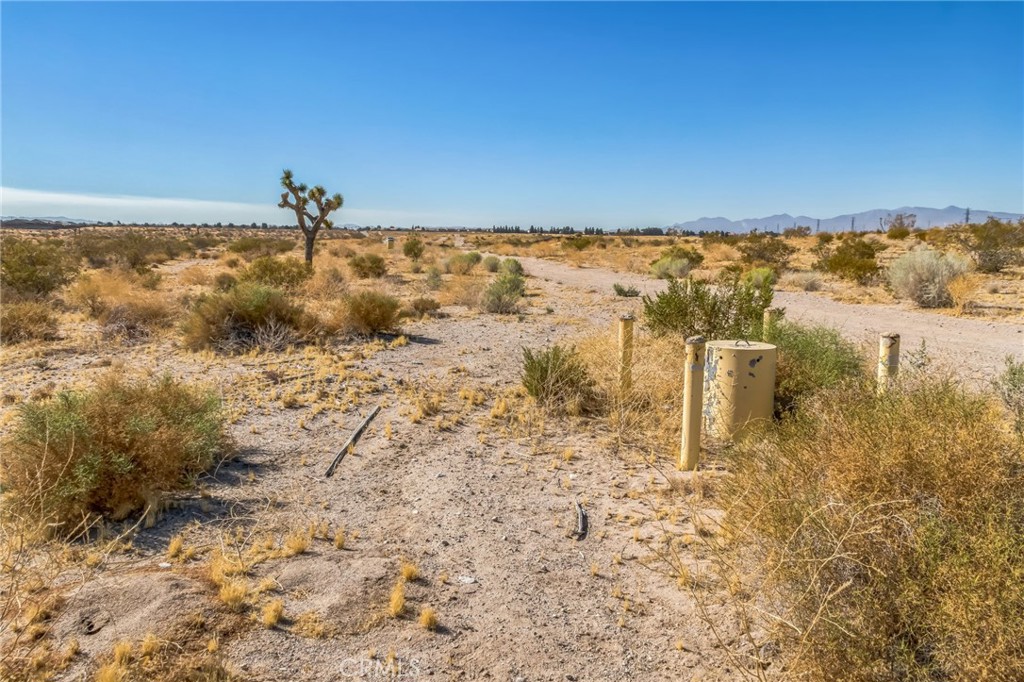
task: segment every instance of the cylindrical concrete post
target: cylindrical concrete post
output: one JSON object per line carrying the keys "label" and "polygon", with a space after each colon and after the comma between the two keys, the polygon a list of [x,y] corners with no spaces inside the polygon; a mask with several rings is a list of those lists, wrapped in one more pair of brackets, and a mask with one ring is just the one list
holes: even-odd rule
{"label": "cylindrical concrete post", "polygon": [[625,395],[631,390],[632,370],[633,335],[634,317],[630,315],[624,315],[619,318],[618,334],[619,371],[620,389],[621,395]]}
{"label": "cylindrical concrete post", "polygon": [[389,251],[390,250],[394,248],[395,238],[390,236],[389,236],[385,238],[386,247]]}
{"label": "cylindrical concrete post", "polygon": [[900,335],[895,333],[880,334],[879,341],[877,376],[877,389],[879,393],[884,393],[888,388],[890,383],[898,374],[899,364]]}
{"label": "cylindrical concrete post", "polygon": [[710,341],[707,346],[704,386],[704,414],[709,436],[716,439],[734,441],[740,439],[754,422],[772,419],[774,409],[774,394],[776,371],[776,347],[772,344],[739,340]]}
{"label": "cylindrical concrete post", "polygon": [[699,464],[701,423],[702,419],[704,371],[705,363],[705,339],[701,335],[686,339],[686,362],[684,370],[684,388],[681,445],[679,468],[685,470],[696,470]]}

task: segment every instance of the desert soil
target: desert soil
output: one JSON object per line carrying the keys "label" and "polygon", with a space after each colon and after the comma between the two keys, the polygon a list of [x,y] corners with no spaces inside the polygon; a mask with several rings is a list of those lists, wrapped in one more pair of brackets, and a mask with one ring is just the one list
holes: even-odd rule
{"label": "desert soil", "polygon": [[[393,651],[403,679],[532,680],[737,680],[751,645],[737,637],[737,625],[710,586],[703,605],[718,624],[717,634],[699,617],[699,604],[652,553],[664,534],[693,534],[704,510],[694,496],[663,494],[686,477],[667,466],[664,474],[627,452],[616,450],[602,429],[550,418],[544,425],[515,425],[516,414],[497,419],[490,412],[498,397],[517,386],[522,346],[535,347],[608,328],[619,314],[638,310],[638,300],[613,297],[611,283],[632,284],[651,294],[664,284],[648,278],[525,258],[531,292],[529,314],[505,317],[473,314],[458,306],[446,308],[449,317],[406,324],[407,345],[355,355],[344,380],[324,382],[328,403],[357,394],[357,407],[314,414],[306,404],[289,409],[236,396],[239,417],[232,427],[239,455],[202,481],[202,494],[184,496],[151,528],[139,530],[130,552],[110,555],[102,566],[64,577],[73,587],[54,627],[60,641],[78,638],[83,652],[61,679],[79,679],[121,639],[139,640],[147,631],[168,640],[218,636],[221,654],[247,680],[385,679],[382,658]],[[790,318],[835,325],[851,338],[870,342],[880,331],[899,331],[908,349],[924,340],[935,358],[968,369],[977,380],[992,375],[1007,354],[1020,351],[1023,337],[1019,325],[944,317],[897,307],[843,305],[812,294],[779,293],[777,299]],[[224,537],[240,531],[244,542],[324,522],[347,531],[345,550],[319,537],[304,554],[260,563],[249,579],[274,578],[287,620],[275,629],[263,629],[247,616],[212,633],[195,624],[217,622],[217,593],[205,577],[204,561]],[[6,367],[8,378],[22,373],[26,393],[50,381],[59,387],[103,370],[96,356],[228,387],[245,382],[266,394],[280,381],[316,371],[316,360],[300,351],[276,361],[277,373],[268,379],[265,359],[217,361],[180,350],[168,339],[148,348],[107,348],[53,355],[46,366]],[[407,616],[382,617],[403,559],[416,563],[423,577],[408,584]],[[385,407],[331,479],[323,474],[347,435],[376,403]],[[425,386],[444,397],[441,413],[413,423],[411,394]],[[163,553],[171,537],[179,533],[200,552],[196,561],[168,561]],[[314,612],[326,627],[318,637],[290,633],[293,623]],[[416,613],[424,604],[436,608],[441,628],[432,633],[416,625]],[[585,504],[590,526],[586,539],[575,539],[576,500]],[[461,388],[487,396],[479,406],[458,396]],[[703,558],[692,553],[681,558],[696,567]],[[437,425],[458,413],[462,423]],[[655,508],[670,514],[656,521]]]}

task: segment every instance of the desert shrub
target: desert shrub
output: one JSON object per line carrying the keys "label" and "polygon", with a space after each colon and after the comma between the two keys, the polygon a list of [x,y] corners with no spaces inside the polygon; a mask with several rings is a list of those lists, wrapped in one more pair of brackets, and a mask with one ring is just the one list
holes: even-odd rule
{"label": "desert shrub", "polygon": [[214,278],[214,288],[219,291],[227,291],[237,285],[238,281],[236,277],[230,273],[226,272],[220,272]]}
{"label": "desert shrub", "polygon": [[427,316],[433,316],[438,315],[441,305],[437,300],[429,297],[419,297],[412,300],[409,304],[410,316],[421,318]]}
{"label": "desert shrub", "polygon": [[821,278],[817,273],[811,272],[791,272],[784,275],[782,279],[783,283],[801,290],[809,292],[819,291],[822,287],[822,282]]}
{"label": "desert shrub", "polygon": [[424,279],[424,283],[428,289],[436,291],[441,288],[443,282],[441,270],[437,266],[432,266],[427,269],[426,274]]}
{"label": "desert shrub", "polygon": [[118,266],[141,272],[150,265],[162,263],[172,259],[195,254],[194,246],[184,239],[152,232],[131,231],[117,234],[83,234],[74,239],[74,250],[77,257],[85,259],[92,268],[101,268]]}
{"label": "desert shrub", "polygon": [[520,261],[514,258],[504,258],[501,263],[499,268],[499,272],[512,274],[520,276],[525,276],[525,270]]}
{"label": "desert shrub", "polygon": [[504,314],[510,314],[518,311],[518,301],[525,293],[525,282],[522,276],[508,273],[504,273],[496,278],[493,282],[484,289],[481,298],[481,306],[485,312]]}
{"label": "desert shrub", "polygon": [[479,260],[470,253],[463,253],[451,256],[445,262],[445,268],[448,273],[459,275],[465,275],[470,272]]}
{"label": "desert shrub", "polygon": [[638,297],[640,293],[637,288],[632,286],[626,287],[618,283],[613,283],[613,290],[617,296],[624,297]]}
{"label": "desert shrub", "polygon": [[238,281],[253,282],[276,288],[294,288],[311,277],[312,271],[304,262],[294,257],[278,258],[271,256],[263,256],[255,259],[239,274]]}
{"label": "desert shrub", "polygon": [[949,288],[950,282],[967,272],[969,264],[963,259],[954,255],[944,254],[924,246],[920,246],[895,260],[888,268],[888,279],[897,297],[911,300],[921,307],[932,308],[949,306],[953,303]]}
{"label": "desert shrub", "polygon": [[481,280],[469,277],[454,277],[445,287],[441,297],[442,303],[446,305],[459,305],[474,309],[480,305],[484,290],[489,285]]}
{"label": "desert shrub", "polygon": [[811,226],[793,226],[795,227],[784,228],[782,234],[784,238],[790,238],[788,239],[806,237],[811,235]]}
{"label": "desert shrub", "polygon": [[381,278],[387,273],[387,267],[384,258],[376,254],[360,254],[352,257],[348,261],[350,267],[358,278],[364,279],[369,278]]}
{"label": "desert shrub", "polygon": [[736,247],[739,251],[743,262],[750,265],[765,265],[773,267],[778,270],[784,269],[795,252],[796,248],[781,238],[755,232],[747,236],[742,242],[738,243]]}
{"label": "desert shrub", "polygon": [[597,236],[577,234],[567,238],[562,241],[562,245],[563,249],[581,251],[591,247],[600,242],[601,238]]}
{"label": "desert shrub", "polygon": [[660,258],[652,263],[650,269],[651,276],[661,279],[677,279],[686,277],[692,268],[691,262],[684,258]]}
{"label": "desert shrub", "polygon": [[775,396],[776,413],[781,415],[792,410],[801,401],[819,390],[831,388],[845,382],[864,377],[864,363],[856,345],[846,340],[835,329],[819,326],[804,326],[787,322],[778,322],[770,326],[764,340],[777,346],[777,370]]}
{"label": "desert shrub", "polygon": [[898,240],[903,240],[910,236],[911,230],[909,227],[892,224],[886,231],[886,235],[889,239]]}
{"label": "desert shrub", "polygon": [[860,237],[849,237],[840,241],[838,245],[833,248],[822,243],[817,251],[819,257],[815,265],[817,270],[828,273],[866,285],[878,272],[879,268],[876,257],[877,252],[885,247],[874,244]]}
{"label": "desert shrub", "polygon": [[41,241],[8,237],[4,239],[0,249],[0,284],[22,295],[39,296],[47,295],[71,281],[77,272],[77,262],[61,241],[49,239]]}
{"label": "desert shrub", "polygon": [[959,316],[964,314],[968,307],[973,301],[974,297],[982,285],[982,278],[978,275],[974,273],[963,273],[953,278],[949,283],[947,288],[956,314]]}
{"label": "desert shrub", "polygon": [[488,256],[483,259],[481,263],[484,270],[491,273],[497,272],[500,266],[501,260],[495,256]]}
{"label": "desert shrub", "polygon": [[535,351],[528,348],[523,349],[523,366],[521,380],[526,391],[541,404],[554,411],[577,415],[592,411],[597,407],[597,397],[594,390],[594,383],[575,349],[556,345],[546,349]]}
{"label": "desert shrub", "polygon": [[701,335],[708,340],[754,338],[760,334],[764,312],[771,304],[773,293],[771,285],[763,282],[759,287],[752,282],[742,282],[738,276],[719,279],[716,287],[699,280],[670,280],[666,291],[657,294],[655,298],[643,296],[644,316],[647,325],[655,335],[672,333],[684,336]]}
{"label": "desert shrub", "polygon": [[228,291],[201,297],[184,323],[183,338],[185,346],[195,351],[208,348],[225,352],[232,352],[256,346],[274,349],[281,348],[312,331],[315,323],[301,306],[291,303],[282,291],[254,283],[241,283]]}
{"label": "desert shrub", "polygon": [[290,252],[296,247],[296,241],[292,239],[257,237],[243,237],[228,244],[227,250],[233,253],[240,254],[248,258],[254,258],[281,254]]}
{"label": "desert shrub", "polygon": [[998,273],[1007,268],[1024,262],[1024,218],[1015,223],[1011,221],[1002,221],[990,216],[985,223],[968,225],[960,231],[958,237],[961,244],[975,263],[978,271],[985,273]]}
{"label": "desert shrub", "polygon": [[57,329],[57,321],[50,304],[42,301],[28,301],[4,302],[0,307],[0,343],[13,343],[29,340],[47,340],[55,337]]}
{"label": "desert shrub", "polygon": [[168,326],[173,318],[172,310],[165,298],[142,288],[143,277],[130,270],[102,270],[80,277],[68,290],[68,301],[99,322],[103,336],[128,341],[136,341],[146,338],[157,328]]}
{"label": "desert shrub", "polygon": [[996,393],[1010,413],[1014,421],[1014,428],[1018,435],[1024,436],[1024,361],[1016,361],[1012,356],[1006,358],[1006,365],[1004,371],[994,380],[993,385]]}
{"label": "desert shrub", "polygon": [[822,246],[826,246],[832,243],[835,237],[832,233],[828,232],[819,232],[816,236],[817,245]]}
{"label": "desert shrub", "polygon": [[744,273],[742,276],[743,281],[751,283],[756,287],[760,288],[766,286],[773,287],[777,281],[776,271],[770,267],[756,267]]}
{"label": "desert shrub", "polygon": [[704,262],[704,257],[700,252],[693,248],[678,244],[663,250],[658,259],[652,261],[650,271],[653,276],[662,279],[686,277],[692,269],[700,266]]}
{"label": "desert shrub", "polygon": [[51,399],[26,403],[20,409],[13,433],[6,440],[0,474],[5,492],[5,511],[23,520],[58,533],[71,532],[92,514],[118,519],[156,502],[161,493],[181,488],[212,465],[227,445],[220,402],[216,395],[166,377],[153,381],[135,381],[110,373],[89,390],[61,393]]}
{"label": "desert shrub", "polygon": [[345,301],[341,329],[349,333],[364,335],[369,335],[397,330],[400,314],[401,304],[395,297],[373,291],[360,291],[347,297]]}
{"label": "desert shrub", "polygon": [[316,268],[312,277],[305,282],[304,289],[305,293],[312,297],[324,300],[334,299],[344,294],[347,288],[344,276],[340,268],[332,266]]}
{"label": "desert shrub", "polygon": [[418,261],[422,256],[425,250],[425,246],[422,240],[415,236],[407,239],[403,242],[402,250],[404,255],[414,261]]}
{"label": "desert shrub", "polygon": [[869,385],[859,389],[846,385],[822,392],[794,416],[759,438],[744,441],[729,458],[730,478],[718,489],[726,515],[722,532],[732,539],[740,573],[720,562],[721,576],[741,594],[749,587],[757,606],[745,611],[766,640],[777,642],[787,660],[778,663],[796,678],[853,681],[1024,679],[1024,582],[1024,536],[1019,529],[1024,513],[1024,472],[1019,445],[1005,430],[1001,414],[992,409],[991,396],[976,394],[946,380],[925,376],[878,396]]}

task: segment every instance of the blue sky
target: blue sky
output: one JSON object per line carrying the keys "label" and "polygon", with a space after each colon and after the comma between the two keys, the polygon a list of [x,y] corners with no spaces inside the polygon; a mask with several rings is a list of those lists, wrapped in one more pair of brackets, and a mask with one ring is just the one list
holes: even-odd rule
{"label": "blue sky", "polygon": [[968,205],[982,209],[1024,213],[1024,4],[1020,3],[202,3],[4,3],[0,6],[2,211],[131,220],[288,221],[287,213],[274,207],[281,168],[347,197],[338,222],[444,225],[538,224],[619,226],[658,225],[705,216],[750,217],[785,212],[822,217],[880,207]]}

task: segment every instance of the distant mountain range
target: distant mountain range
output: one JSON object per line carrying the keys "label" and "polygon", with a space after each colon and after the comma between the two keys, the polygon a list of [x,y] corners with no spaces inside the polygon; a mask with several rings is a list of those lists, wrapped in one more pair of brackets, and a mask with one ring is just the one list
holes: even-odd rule
{"label": "distant mountain range", "polygon": [[[705,218],[664,226],[682,231],[710,231],[747,232],[755,229],[759,231],[778,231],[795,226],[806,226],[824,231],[863,230],[878,229],[886,219],[900,213],[916,215],[916,225],[921,228],[938,227],[965,222],[968,209],[952,206],[940,209],[925,207],[904,207],[892,209],[875,209],[857,213],[819,219],[807,216],[793,216],[788,213],[764,217],[733,220],[723,217]],[[983,222],[990,216],[1005,220],[1017,220],[1022,214],[970,209],[970,219],[972,223]]]}

